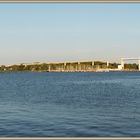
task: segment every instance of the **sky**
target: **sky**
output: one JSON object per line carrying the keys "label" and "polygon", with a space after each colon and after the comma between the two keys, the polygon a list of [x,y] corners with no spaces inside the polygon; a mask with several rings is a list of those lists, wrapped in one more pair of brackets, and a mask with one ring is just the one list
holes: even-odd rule
{"label": "sky", "polygon": [[0,4],[0,64],[13,64],[20,63],[43,62],[49,62],[72,61],[95,60],[103,60],[113,62],[119,62],[121,57],[140,57],[140,4],[79,4],[47,4]]}

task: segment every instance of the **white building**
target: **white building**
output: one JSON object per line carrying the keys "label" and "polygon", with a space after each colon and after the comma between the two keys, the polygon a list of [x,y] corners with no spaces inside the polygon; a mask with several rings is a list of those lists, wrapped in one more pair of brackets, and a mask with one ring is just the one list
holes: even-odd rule
{"label": "white building", "polygon": [[123,69],[122,65],[118,65],[118,70],[122,70]]}

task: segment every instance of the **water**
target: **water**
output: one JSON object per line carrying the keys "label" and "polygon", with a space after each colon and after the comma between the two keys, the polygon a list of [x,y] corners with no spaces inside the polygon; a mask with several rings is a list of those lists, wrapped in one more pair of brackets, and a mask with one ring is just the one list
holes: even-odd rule
{"label": "water", "polygon": [[22,73],[0,73],[0,136],[22,136],[29,137],[36,136],[34,137],[63,136],[76,136],[85,137],[110,136],[140,136],[140,72],[123,72],[95,73],[36,73],[30,72]]}

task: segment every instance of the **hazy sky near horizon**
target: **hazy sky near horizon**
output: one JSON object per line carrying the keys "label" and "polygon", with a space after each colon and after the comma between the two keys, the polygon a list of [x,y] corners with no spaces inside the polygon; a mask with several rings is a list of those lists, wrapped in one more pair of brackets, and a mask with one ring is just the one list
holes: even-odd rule
{"label": "hazy sky near horizon", "polygon": [[28,62],[35,62],[42,61],[40,62],[61,61],[86,60],[92,60],[96,59],[100,60],[119,61],[121,57],[140,57],[140,4],[0,4],[0,64],[8,64]]}

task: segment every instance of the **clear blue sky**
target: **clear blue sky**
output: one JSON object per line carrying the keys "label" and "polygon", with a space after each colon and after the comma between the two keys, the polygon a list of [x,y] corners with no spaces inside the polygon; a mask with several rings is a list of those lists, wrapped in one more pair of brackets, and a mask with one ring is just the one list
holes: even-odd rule
{"label": "clear blue sky", "polygon": [[43,62],[58,61],[89,60],[93,60],[96,59],[100,60],[119,61],[121,57],[140,57],[140,4],[0,4],[0,64],[9,64],[27,62],[34,62],[39,61]]}

